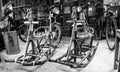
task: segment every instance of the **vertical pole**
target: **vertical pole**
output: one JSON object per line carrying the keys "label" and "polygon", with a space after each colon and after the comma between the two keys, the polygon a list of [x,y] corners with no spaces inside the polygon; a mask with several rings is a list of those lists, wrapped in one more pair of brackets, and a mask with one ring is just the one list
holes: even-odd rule
{"label": "vertical pole", "polygon": [[32,49],[32,54],[35,54],[35,48],[33,40],[29,40],[31,41]]}
{"label": "vertical pole", "polygon": [[[76,56],[78,52],[76,51],[78,50],[77,47],[77,43],[75,39],[77,38],[76,34],[77,36],[77,31],[75,31],[74,34],[74,55]],[[76,62],[76,57],[74,57],[74,62]]]}
{"label": "vertical pole", "polygon": [[118,43],[117,41],[118,45],[118,55],[117,53],[118,57],[118,72],[120,72],[120,53],[119,44],[120,38],[118,38]]}
{"label": "vertical pole", "polygon": [[[73,34],[74,38],[73,36],[74,46],[74,55],[76,56],[78,52],[77,43],[76,41],[77,37],[77,30],[76,19],[73,21],[75,21],[74,25],[75,23],[74,28],[74,36]],[[74,57],[74,62],[76,62],[76,57]]]}
{"label": "vertical pole", "polygon": [[119,48],[119,41],[120,39],[117,37],[115,45],[115,52],[114,65],[114,69],[117,69],[118,65],[117,61],[118,61]]}

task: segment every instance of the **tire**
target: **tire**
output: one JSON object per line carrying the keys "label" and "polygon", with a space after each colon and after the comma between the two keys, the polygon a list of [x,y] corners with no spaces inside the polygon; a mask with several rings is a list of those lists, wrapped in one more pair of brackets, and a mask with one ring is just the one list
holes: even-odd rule
{"label": "tire", "polygon": [[102,27],[100,26],[104,25],[100,23],[102,23],[100,18],[97,18],[96,20],[94,30],[95,28],[95,39],[101,39],[102,35],[101,36],[102,32],[101,34],[102,30],[101,31]]}
{"label": "tire", "polygon": [[[49,38],[50,44],[54,46],[58,46],[59,42],[60,44],[62,34],[61,33],[61,26],[56,24],[54,24],[52,28],[52,32],[50,33],[49,33]],[[42,33],[46,34],[47,33],[48,34],[47,32],[49,31],[49,27],[47,26],[43,26],[41,27],[40,27],[34,30],[33,35],[34,37],[38,38],[42,36],[41,32]],[[57,38],[56,39],[56,37],[57,37]]]}
{"label": "tire", "polygon": [[115,47],[116,35],[117,23],[115,19],[114,18],[110,18],[108,22],[107,20],[106,31],[106,40],[108,47],[111,51],[115,49]]}
{"label": "tire", "polygon": [[51,45],[58,46],[60,42],[62,37],[62,33],[61,26],[57,24],[54,24],[52,29],[52,33],[50,34],[51,36],[50,35]]}
{"label": "tire", "polygon": [[28,28],[27,25],[21,25],[19,29],[18,30],[18,35],[21,41],[26,42],[27,36],[28,30],[27,32]]}

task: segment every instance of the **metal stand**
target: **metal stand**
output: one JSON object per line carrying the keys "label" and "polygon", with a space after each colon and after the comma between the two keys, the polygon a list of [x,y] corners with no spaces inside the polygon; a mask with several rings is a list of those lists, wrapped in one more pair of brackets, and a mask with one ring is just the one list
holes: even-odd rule
{"label": "metal stand", "polygon": [[[47,44],[47,47],[45,44],[46,42],[42,44],[41,43],[43,42],[41,42],[43,38],[49,38],[48,39],[45,41],[49,41],[49,39],[50,38],[46,37],[46,35],[43,35],[43,36],[36,39],[33,35],[33,24],[40,24],[37,22],[32,20],[31,14],[30,13],[30,17],[29,21],[25,21],[24,24],[25,24],[29,27],[27,39],[26,45],[26,49],[25,54],[21,56],[14,60],[4,60],[7,62],[15,62],[25,65],[29,66],[32,65],[44,64],[52,55],[51,50],[51,46],[48,45],[50,44]],[[31,43],[32,49],[32,50],[28,52],[30,43]],[[46,58],[44,60],[40,60],[44,57]]]}
{"label": "metal stand", "polygon": [[[77,37],[77,27],[76,29],[77,26],[75,20],[73,26],[72,34],[68,49],[66,53],[62,56],[58,58],[55,60],[50,59],[50,61],[59,63],[70,66],[70,67],[77,68],[83,68],[89,64],[89,63],[92,59],[95,53],[98,46],[98,42],[96,45],[97,46],[92,46],[92,36],[89,35],[89,34],[84,36],[84,34],[79,37]],[[90,43],[88,45],[84,45],[85,41],[89,39],[91,39]],[[73,43],[74,47],[72,49],[72,45]]]}
{"label": "metal stand", "polygon": [[[36,40],[36,44],[35,42],[35,39],[33,35],[33,24],[37,24],[39,22],[30,21],[32,22],[28,21],[23,23],[28,24],[29,28],[28,33],[26,45],[26,49],[25,54],[21,56],[14,60],[6,60],[6,62],[15,62],[25,65],[33,65],[42,64],[47,61],[47,59],[43,61],[40,61],[40,59],[44,56],[46,56],[48,59],[48,55],[50,55],[50,51],[51,53],[49,46],[45,47],[46,46],[40,45],[40,43],[41,41]],[[28,52],[29,48],[28,50],[29,46],[31,42],[32,50]],[[44,52],[43,48],[47,48],[46,52],[45,50]]]}

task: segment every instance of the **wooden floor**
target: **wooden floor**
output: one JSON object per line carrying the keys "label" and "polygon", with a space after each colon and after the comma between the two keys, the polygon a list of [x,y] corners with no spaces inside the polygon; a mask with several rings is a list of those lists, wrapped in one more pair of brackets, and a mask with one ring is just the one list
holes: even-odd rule
{"label": "wooden floor", "polygon": [[[23,42],[19,40],[20,48],[21,52],[19,54],[15,55],[8,55],[7,56],[6,51],[1,52],[0,55],[1,53],[2,62],[0,64],[0,72],[116,72],[113,70],[114,58],[114,51],[110,51],[108,48],[105,40],[100,40],[99,46],[93,59],[87,67],[81,70],[82,69],[77,69],[71,68],[68,66],[63,65],[58,63],[50,62],[46,62],[46,63],[42,65],[32,66],[22,66],[21,64],[15,63],[8,63],[4,62],[4,58],[7,59],[14,59],[19,56],[23,54],[25,50],[25,43],[23,43]],[[54,59],[65,53],[69,44],[69,42],[70,38],[66,37],[63,37],[63,38],[59,46],[59,47],[55,53],[55,54],[52,58]]]}

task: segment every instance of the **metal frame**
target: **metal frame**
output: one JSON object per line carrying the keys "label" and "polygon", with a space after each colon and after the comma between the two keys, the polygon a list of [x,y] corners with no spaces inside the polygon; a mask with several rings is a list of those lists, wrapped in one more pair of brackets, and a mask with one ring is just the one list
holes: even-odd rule
{"label": "metal frame", "polygon": [[[89,33],[88,34],[87,36],[82,37],[82,34],[81,37],[77,37],[77,31],[78,33],[77,28],[78,28],[77,25],[76,15],[73,15],[76,13],[76,9],[73,9],[72,16],[73,20],[69,22],[72,22],[73,23],[72,34],[68,48],[66,53],[60,57],[54,60],[51,59],[48,61],[60,63],[66,65],[67,65],[74,68],[83,68],[89,64],[89,63],[92,59],[95,53],[99,43],[96,44],[96,46],[92,46],[92,40],[90,41],[90,45],[85,45],[86,48],[84,49],[87,49],[85,52],[83,51],[82,50],[83,47],[81,46],[85,46],[83,44],[85,40],[90,39],[88,38],[92,39],[92,36],[89,36]],[[89,30],[87,30],[91,28],[92,27],[83,26],[82,28],[86,31],[84,32],[88,31],[89,32]],[[87,58],[88,62],[84,64],[83,63]],[[79,22],[84,24],[85,23],[82,23],[86,21],[81,21]],[[72,50],[72,43],[74,46]],[[85,53],[87,50],[88,52],[86,55]]]}
{"label": "metal frame", "polygon": [[[34,65],[43,64],[47,61],[50,56],[51,58],[51,51],[50,46],[44,47],[46,46],[40,45],[41,41],[42,40],[38,41],[40,39],[42,39],[42,37],[36,39],[34,38],[33,33],[33,24],[37,24],[40,22],[36,21],[33,21],[31,13],[32,14],[31,10],[32,11],[30,7],[30,11],[29,14],[30,12],[29,19],[29,20],[24,22],[24,24],[28,25],[29,28],[28,33],[26,45],[26,49],[25,54],[21,56],[16,59],[12,60],[4,60],[7,62],[14,62],[19,63],[25,65],[29,65],[27,66]],[[39,60],[44,56],[48,57],[47,58],[46,60],[42,61]],[[28,50],[30,44],[31,42],[32,50],[28,52],[29,48]],[[48,50],[47,51],[43,51],[43,48],[48,48]],[[36,40],[37,46],[35,43],[35,39]]]}

